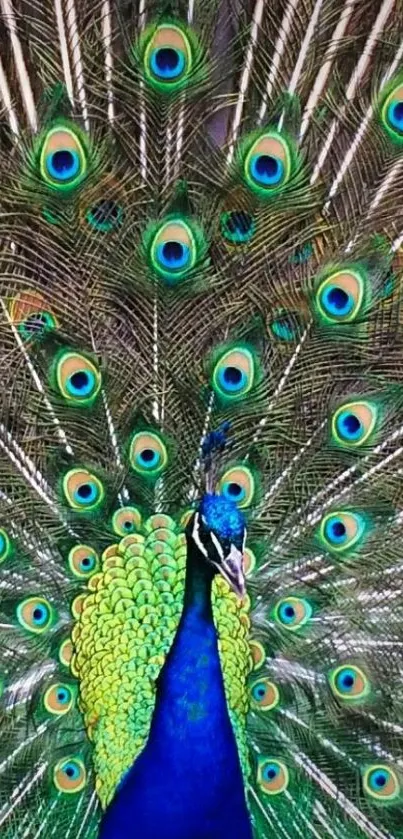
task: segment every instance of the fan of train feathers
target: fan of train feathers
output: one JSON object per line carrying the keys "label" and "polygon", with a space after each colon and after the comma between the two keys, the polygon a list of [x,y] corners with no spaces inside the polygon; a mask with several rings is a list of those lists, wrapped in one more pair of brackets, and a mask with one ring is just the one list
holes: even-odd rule
{"label": "fan of train feathers", "polygon": [[238,743],[254,837],[337,839],[403,837],[403,442],[402,199],[403,127],[403,8],[400,0],[173,0],[1,0],[0,125],[0,364],[2,387],[0,426],[0,834],[5,839],[96,839],[103,810],[147,740],[158,677],[174,637],[182,607],[185,566],[184,527],[203,493],[205,440],[228,438],[215,462],[213,489],[243,510],[248,530],[244,561],[248,595],[240,601],[218,577],[212,594],[227,700]]}

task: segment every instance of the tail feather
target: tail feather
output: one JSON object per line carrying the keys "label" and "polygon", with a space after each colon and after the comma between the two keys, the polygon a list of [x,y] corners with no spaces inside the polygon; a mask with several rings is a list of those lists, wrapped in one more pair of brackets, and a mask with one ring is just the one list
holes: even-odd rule
{"label": "tail feather", "polygon": [[[136,647],[138,683],[152,664],[151,695],[176,625],[183,588],[183,551],[171,548],[204,484],[200,461],[205,435],[230,421],[232,446],[219,463],[214,485],[247,513],[252,670],[248,680],[249,798],[256,836],[398,839],[401,834],[402,755],[401,700],[401,479],[402,455],[400,198],[402,55],[401,2],[276,2],[230,3],[213,0],[170,4],[93,1],[1,3],[1,254],[0,365],[4,395],[0,424],[0,554],[2,727],[0,825],[6,839],[60,836],[96,839],[100,814],[100,750],[93,763],[92,735],[98,711],[90,721],[85,690],[70,665],[81,626],[95,656],[103,652],[100,636],[79,621],[84,595],[101,604],[101,579],[119,578],[125,549],[130,559],[139,639],[153,628],[154,645]],[[144,559],[144,538],[158,542],[167,569],[154,579]],[[232,632],[223,615],[223,659]],[[166,65],[156,66],[155,45],[166,50]],[[111,668],[109,691],[120,697]],[[276,163],[259,170],[259,155]],[[118,594],[127,609],[127,585]]]}

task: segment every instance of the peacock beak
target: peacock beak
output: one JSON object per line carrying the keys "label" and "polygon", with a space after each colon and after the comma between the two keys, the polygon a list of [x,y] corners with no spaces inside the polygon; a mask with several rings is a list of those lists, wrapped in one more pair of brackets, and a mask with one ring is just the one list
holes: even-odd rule
{"label": "peacock beak", "polygon": [[243,553],[236,548],[232,543],[229,554],[222,559],[221,563],[217,567],[222,576],[224,577],[240,599],[244,598],[246,592],[243,565]]}

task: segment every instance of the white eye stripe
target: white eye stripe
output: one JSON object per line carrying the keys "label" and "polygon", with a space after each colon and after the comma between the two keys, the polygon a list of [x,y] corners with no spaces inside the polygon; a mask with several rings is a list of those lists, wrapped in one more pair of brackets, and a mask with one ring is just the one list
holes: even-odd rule
{"label": "white eye stripe", "polygon": [[193,539],[198,548],[205,557],[208,558],[208,553],[200,538],[199,531],[199,513],[196,513],[194,521],[193,529],[192,534]]}
{"label": "white eye stripe", "polygon": [[225,559],[224,558],[224,551],[218,539],[212,531],[210,535],[212,541],[219,555],[221,560]]}

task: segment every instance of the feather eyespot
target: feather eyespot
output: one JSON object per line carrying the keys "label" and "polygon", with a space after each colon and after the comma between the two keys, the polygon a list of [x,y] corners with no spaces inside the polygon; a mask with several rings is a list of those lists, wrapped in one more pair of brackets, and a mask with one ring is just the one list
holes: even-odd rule
{"label": "feather eyespot", "polygon": [[168,94],[176,92],[188,84],[193,75],[201,70],[200,57],[200,49],[194,34],[190,29],[169,22],[149,27],[144,34],[140,47],[140,59],[146,82],[161,94]]}
{"label": "feather eyespot", "polygon": [[78,793],[85,787],[87,778],[84,763],[80,758],[73,757],[59,761],[54,768],[53,773],[53,778],[55,786],[60,792],[69,794]]}
{"label": "feather eyespot", "polygon": [[16,327],[23,340],[28,341],[34,340],[42,337],[52,330],[57,328],[59,324],[56,318],[44,297],[36,291],[27,290],[17,295],[12,301],[10,308],[10,317],[12,322]]}
{"label": "feather eyespot", "polygon": [[368,679],[364,672],[358,667],[354,665],[344,665],[336,668],[329,674],[329,682],[331,690],[336,697],[348,702],[357,702],[361,701],[367,697],[370,691],[370,684]]}
{"label": "feather eyespot", "polygon": [[246,211],[242,210],[234,210],[223,213],[220,220],[221,232],[224,238],[229,242],[235,245],[247,243],[254,235],[256,227],[254,219],[252,215]]}
{"label": "feather eyespot", "polygon": [[5,529],[0,528],[0,563],[6,560],[11,554],[12,548],[12,544],[10,539]]}
{"label": "feather eyespot", "polygon": [[358,447],[367,442],[375,428],[378,416],[377,406],[367,400],[357,401],[346,403],[338,408],[332,418],[332,435],[335,442],[345,447],[352,448]]}
{"label": "feather eyespot", "polygon": [[122,206],[112,199],[105,199],[93,204],[87,211],[85,215],[86,220],[91,227],[98,231],[105,233],[115,230],[121,226],[123,222],[124,212]]}
{"label": "feather eyespot", "polygon": [[266,758],[259,758],[257,778],[258,784],[262,792],[269,795],[276,795],[285,791],[289,784],[289,772],[287,767],[283,762],[276,759]]}
{"label": "feather eyespot", "polygon": [[360,313],[364,301],[365,285],[364,277],[357,271],[345,269],[334,272],[321,282],[316,292],[316,303],[319,315],[323,319],[329,324],[342,323],[348,323],[354,321]]}
{"label": "feather eyespot", "polygon": [[56,380],[58,389],[61,395],[70,403],[76,405],[89,405],[94,401],[99,393],[102,381],[100,372],[92,361],[85,356],[74,352],[64,352],[58,360],[56,366]]}
{"label": "feather eyespot", "polygon": [[65,125],[58,125],[48,131],[42,142],[39,159],[41,178],[52,188],[65,191],[71,190],[78,186],[85,178],[88,170],[87,153],[81,138],[77,132]]}
{"label": "feather eyespot", "polygon": [[254,385],[256,370],[256,363],[253,355],[249,350],[244,347],[234,347],[223,354],[216,363],[213,372],[212,383],[215,391],[220,397],[231,400],[241,399],[247,395]]}
{"label": "feather eyespot", "polygon": [[72,548],[69,553],[68,560],[69,567],[75,576],[81,579],[85,579],[89,577],[97,571],[99,567],[99,557],[95,550],[89,546],[80,544]]}
{"label": "feather eyespot", "polygon": [[384,764],[376,764],[367,767],[363,772],[363,787],[367,795],[381,804],[386,804],[391,803],[399,797],[402,791],[402,787],[396,772],[391,767]]}
{"label": "feather eyespot", "polygon": [[381,116],[382,122],[392,140],[398,143],[403,143],[403,84],[400,82],[389,94],[384,102],[381,112]]}
{"label": "feather eyespot", "polygon": [[148,249],[152,267],[161,278],[169,285],[174,285],[190,273],[205,251],[202,234],[199,229],[178,217],[165,222],[153,231],[153,235],[149,237]]}
{"label": "feather eyespot", "polygon": [[129,458],[132,469],[138,474],[151,477],[156,477],[166,468],[168,461],[168,454],[166,446],[161,437],[157,434],[153,432],[138,432],[133,437],[130,445]]}
{"label": "feather eyespot", "polygon": [[104,500],[105,494],[104,488],[99,478],[87,470],[78,468],[69,470],[63,478],[63,489],[64,495],[69,506],[77,512],[87,512],[96,510]]}
{"label": "feather eyespot", "polygon": [[255,494],[255,480],[252,471],[246,467],[242,466],[236,466],[227,470],[221,477],[218,486],[218,492],[230,501],[235,502],[240,509],[249,507],[253,502]]}
{"label": "feather eyespot", "polygon": [[52,624],[54,617],[54,611],[49,601],[42,597],[35,596],[24,599],[17,607],[17,618],[21,626],[30,632],[38,634],[46,632]]}
{"label": "feather eyespot", "polygon": [[280,701],[280,696],[278,688],[275,684],[266,678],[255,681],[251,687],[251,697],[253,706],[257,709],[264,712],[270,711],[278,705]]}
{"label": "feather eyespot", "polygon": [[260,668],[264,663],[266,659],[266,653],[263,645],[257,640],[251,639],[249,642],[250,652],[252,657],[253,665],[253,669],[256,670]]}
{"label": "feather eyespot", "polygon": [[329,550],[341,553],[350,550],[358,544],[364,536],[366,532],[366,522],[363,516],[357,513],[341,511],[336,511],[326,515],[322,520],[319,533],[323,544]]}
{"label": "feather eyespot", "polygon": [[243,164],[243,171],[246,182],[250,189],[262,197],[272,197],[282,190],[290,179],[292,171],[293,155],[290,143],[282,136],[275,132],[265,132],[254,141],[247,151]]}
{"label": "feather eyespot", "polygon": [[72,642],[70,638],[66,638],[61,644],[59,648],[58,657],[61,664],[66,668],[70,668],[71,663],[73,655],[73,647]]}
{"label": "feather eyespot", "polygon": [[114,532],[118,535],[123,537],[139,530],[141,526],[142,519],[140,511],[134,507],[129,506],[118,509],[114,514],[112,520],[112,525]]}
{"label": "feather eyespot", "polygon": [[61,716],[69,712],[73,706],[74,702],[74,695],[70,686],[62,683],[54,683],[46,691],[43,698],[44,708],[51,714],[57,716]]}
{"label": "feather eyespot", "polygon": [[277,624],[290,631],[297,631],[307,624],[313,613],[312,605],[304,598],[291,596],[283,598],[276,603],[273,615]]}

